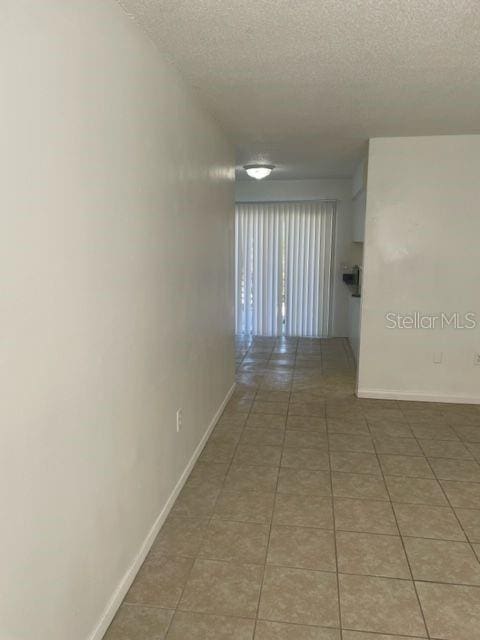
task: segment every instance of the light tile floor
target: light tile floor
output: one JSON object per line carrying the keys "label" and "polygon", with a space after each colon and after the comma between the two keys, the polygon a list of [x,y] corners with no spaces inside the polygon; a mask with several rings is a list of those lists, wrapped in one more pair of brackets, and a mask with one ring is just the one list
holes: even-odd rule
{"label": "light tile floor", "polygon": [[237,340],[237,388],[105,637],[109,640],[404,640],[421,637],[443,640],[475,640],[480,634],[480,407],[476,406],[357,399],[353,394],[355,374],[349,348],[344,340],[274,339]]}

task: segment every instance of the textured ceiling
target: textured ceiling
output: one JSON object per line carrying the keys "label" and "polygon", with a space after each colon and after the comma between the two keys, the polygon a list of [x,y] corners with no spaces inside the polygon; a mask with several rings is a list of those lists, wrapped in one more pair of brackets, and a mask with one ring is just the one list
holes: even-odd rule
{"label": "textured ceiling", "polygon": [[272,178],[330,177],[349,175],[369,137],[466,133],[480,133],[480,0],[120,0],[121,4],[149,34],[160,50],[193,86],[236,145],[238,164],[264,159],[279,166]]}

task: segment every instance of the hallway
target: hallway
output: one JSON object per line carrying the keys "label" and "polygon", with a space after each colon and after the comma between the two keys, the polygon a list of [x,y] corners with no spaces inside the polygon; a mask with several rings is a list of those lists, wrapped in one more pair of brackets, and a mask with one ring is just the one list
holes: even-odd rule
{"label": "hallway", "polygon": [[480,406],[360,400],[353,395],[355,370],[348,344],[344,339],[319,340],[258,338],[251,342],[237,338],[237,387],[106,636],[106,640],[341,640],[405,640],[409,638],[437,638],[474,639],[480,627],[480,565],[476,554],[480,554]]}
{"label": "hallway", "polygon": [[480,298],[474,285],[480,281],[480,118],[480,1],[305,1],[300,2],[193,0],[6,0],[1,3],[2,146],[2,309],[0,451],[0,640],[480,640]]}

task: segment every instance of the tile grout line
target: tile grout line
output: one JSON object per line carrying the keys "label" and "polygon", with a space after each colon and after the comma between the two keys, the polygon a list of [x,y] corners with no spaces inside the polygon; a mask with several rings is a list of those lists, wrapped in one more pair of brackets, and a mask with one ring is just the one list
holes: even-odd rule
{"label": "tile grout line", "polygon": [[[331,455],[329,448],[329,472],[331,496],[331,504],[333,524],[333,532],[335,556],[337,589],[337,597],[339,617],[340,633],[340,640],[343,640],[343,635],[342,608],[340,592],[340,577],[338,556],[337,532],[335,514],[335,505],[333,483],[333,477]],[[327,442],[329,442],[328,419],[326,422]]]}
{"label": "tile grout line", "polygon": [[[390,492],[383,471],[373,436],[372,437],[372,441],[382,476],[384,485],[390,500],[390,507],[393,513],[393,514],[404,554],[408,567],[410,573],[412,585],[414,590],[417,601],[427,636],[427,639],[431,637],[427,624],[425,615],[415,582],[411,565],[406,549],[403,537],[398,522],[397,515],[395,511]],[[371,434],[369,422],[367,418],[367,426]]]}
{"label": "tile grout line", "polygon": [[[469,546],[473,556],[477,561],[480,565],[480,559],[479,555],[476,551],[459,518],[454,507],[453,507],[447,493],[444,488],[434,469],[431,464],[427,456],[426,458],[427,462],[442,492],[462,532],[465,537],[465,541]],[[447,583],[450,584],[455,584],[453,583]]]}
{"label": "tile grout line", "polygon": [[[280,469],[280,463],[277,468],[277,474],[274,492],[274,499],[268,532],[265,550],[265,560],[263,567],[262,579],[260,585],[253,632],[253,637],[255,636],[262,593],[267,565],[267,560],[270,541],[271,532],[273,524],[273,517],[276,501],[277,491]],[[262,389],[262,384],[256,386],[256,390],[253,398],[252,403],[242,430],[242,435],[247,427],[248,419],[250,417],[252,408],[258,393]],[[240,439],[235,448],[227,473],[231,468]],[[285,417],[285,422],[283,430],[283,443],[285,439],[286,424],[288,413],[288,407],[287,409],[287,414]],[[291,395],[291,389],[289,395],[289,402]],[[273,348],[271,352],[273,354]],[[291,381],[290,383],[290,389],[291,387]]]}
{"label": "tile grout line", "polygon": [[[267,563],[272,529],[276,503],[277,501],[279,477],[280,475],[280,464],[281,460],[280,458],[274,491],[274,498],[266,544],[265,557],[265,562],[263,568],[262,580],[260,586],[253,633],[253,640],[255,637],[259,618],[260,606],[267,568]],[[285,442],[285,434],[288,417],[288,406],[287,408],[287,413],[285,417],[285,422],[283,432],[283,442]],[[290,405],[291,391],[291,385],[290,383],[289,402]],[[282,457],[283,455],[283,446],[282,448]]]}

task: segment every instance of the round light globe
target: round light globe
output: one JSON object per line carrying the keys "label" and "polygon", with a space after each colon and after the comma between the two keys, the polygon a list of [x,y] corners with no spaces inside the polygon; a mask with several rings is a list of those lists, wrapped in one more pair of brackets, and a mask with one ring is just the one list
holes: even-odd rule
{"label": "round light globe", "polygon": [[274,165],[265,165],[254,164],[250,165],[245,165],[244,168],[249,176],[258,180],[264,179],[269,176],[274,168]]}

